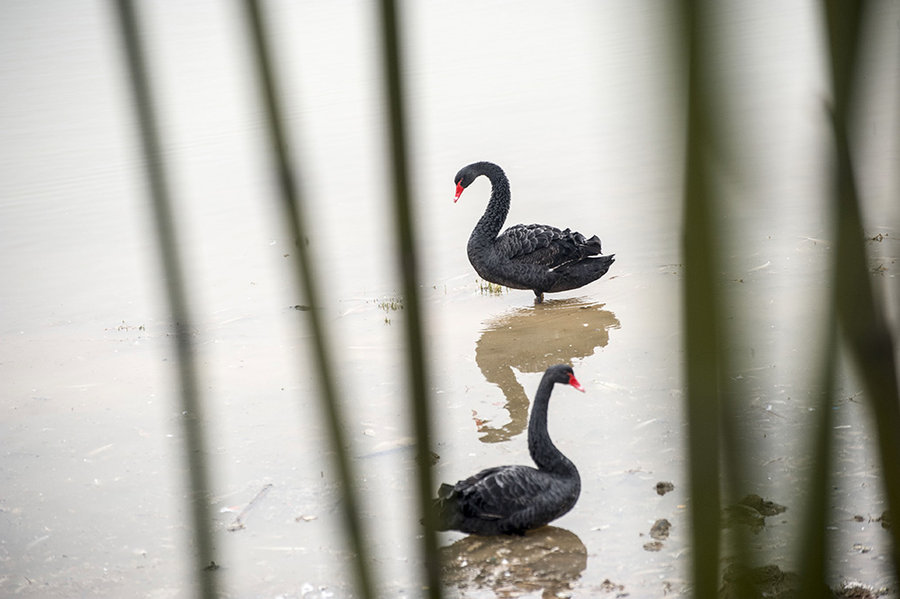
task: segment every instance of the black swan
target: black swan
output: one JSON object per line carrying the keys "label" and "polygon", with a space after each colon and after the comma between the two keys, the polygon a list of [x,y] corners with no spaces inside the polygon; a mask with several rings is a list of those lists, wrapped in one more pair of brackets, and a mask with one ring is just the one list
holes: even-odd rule
{"label": "black swan", "polygon": [[455,203],[466,188],[479,176],[486,175],[492,184],[491,196],[484,214],[475,226],[467,245],[468,258],[478,274],[485,280],[512,288],[533,290],[538,303],[542,301],[544,292],[558,292],[579,288],[602,277],[614,261],[614,255],[601,256],[601,242],[596,235],[588,239],[581,234],[568,229],[562,230],[546,225],[516,225],[499,234],[507,216],[510,205],[510,191],[508,178],[498,165],[488,162],[476,162],[461,169],[455,176],[456,190]]}
{"label": "black swan", "polygon": [[567,513],[575,505],[580,493],[581,483],[577,468],[553,444],[547,429],[548,402],[555,383],[569,384],[580,391],[585,391],[575,377],[572,368],[563,363],[547,369],[540,383],[534,400],[528,428],[528,445],[530,454],[538,468],[521,465],[511,465],[488,468],[454,485],[442,484],[434,501],[439,521],[438,530],[456,530],[483,535],[518,534],[543,526]]}

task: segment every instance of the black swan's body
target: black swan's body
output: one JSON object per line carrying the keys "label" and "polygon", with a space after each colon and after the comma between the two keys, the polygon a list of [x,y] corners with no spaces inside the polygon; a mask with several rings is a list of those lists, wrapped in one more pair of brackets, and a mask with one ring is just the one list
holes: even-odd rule
{"label": "black swan's body", "polygon": [[485,175],[491,181],[492,191],[485,213],[478,222],[469,239],[467,249],[469,260],[479,275],[485,280],[512,288],[533,290],[537,302],[542,302],[544,292],[559,292],[581,287],[602,277],[614,261],[614,255],[601,256],[601,243],[596,234],[590,238],[569,229],[562,230],[546,225],[514,225],[499,235],[511,205],[509,182],[501,167],[489,162],[476,162],[461,169],[453,179],[457,186],[455,202],[462,193],[478,176]]}
{"label": "black swan's body", "polygon": [[562,364],[548,368],[541,381],[533,404],[528,431],[528,445],[531,456],[538,468],[520,465],[503,466],[486,469],[454,485],[442,484],[434,505],[439,514],[439,530],[453,530],[484,535],[509,534],[523,534],[528,530],[543,526],[568,512],[575,504],[580,494],[581,484],[578,472],[574,464],[557,449],[550,438],[547,428],[548,403],[554,383],[569,384],[583,392],[570,366]]}

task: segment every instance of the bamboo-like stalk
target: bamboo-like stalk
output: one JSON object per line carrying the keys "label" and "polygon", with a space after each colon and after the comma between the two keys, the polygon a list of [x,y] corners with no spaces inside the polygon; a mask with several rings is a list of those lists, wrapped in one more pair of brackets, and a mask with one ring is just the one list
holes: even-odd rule
{"label": "bamboo-like stalk", "polygon": [[683,291],[684,327],[686,358],[686,405],[687,411],[693,594],[697,597],[715,597],[717,592],[720,555],[719,535],[721,506],[719,468],[720,460],[720,430],[719,377],[722,368],[720,346],[720,304],[715,282],[719,267],[713,229],[714,209],[707,155],[710,149],[706,71],[703,61],[702,6],[695,0],[683,0],[681,7],[686,56],[688,106],[683,245],[685,273]]}
{"label": "bamboo-like stalk", "polygon": [[197,593],[201,598],[212,599],[218,595],[215,563],[211,527],[212,518],[209,507],[210,477],[206,462],[207,446],[205,438],[201,396],[194,347],[191,337],[192,322],[178,247],[169,184],[163,159],[155,106],[153,101],[144,48],[133,4],[130,0],[117,0],[115,4],[122,46],[126,57],[146,168],[159,252],[165,278],[166,299],[175,327],[174,337],[182,413],[181,424],[185,440],[184,455],[188,480],[192,541],[195,547],[193,572],[198,583]]}
{"label": "bamboo-like stalk", "polygon": [[424,526],[422,544],[427,594],[433,599],[439,599],[442,595],[436,528],[436,515],[431,505],[432,479],[430,452],[430,420],[426,362],[418,287],[418,268],[408,166],[406,123],[402,78],[402,56],[396,5],[393,0],[382,0],[380,5],[386,102],[390,119],[390,166],[393,182],[393,205],[398,243],[397,248],[398,265],[402,276],[405,310],[405,325],[407,352],[407,371],[409,378],[409,408],[412,415],[415,429],[419,508]]}
{"label": "bamboo-like stalk", "polygon": [[320,297],[313,262],[304,241],[306,228],[300,185],[291,164],[282,110],[263,16],[258,1],[244,0],[247,24],[264,104],[268,136],[270,140],[273,164],[280,190],[279,204],[296,246],[296,280],[298,288],[312,309],[305,312],[312,335],[315,379],[320,385],[319,398],[323,406],[330,440],[343,493],[342,510],[345,529],[355,556],[352,560],[357,590],[362,597],[376,597],[370,566],[371,556],[361,518],[355,477],[348,452],[348,445],[343,428],[342,403],[336,386],[329,342],[322,322]]}

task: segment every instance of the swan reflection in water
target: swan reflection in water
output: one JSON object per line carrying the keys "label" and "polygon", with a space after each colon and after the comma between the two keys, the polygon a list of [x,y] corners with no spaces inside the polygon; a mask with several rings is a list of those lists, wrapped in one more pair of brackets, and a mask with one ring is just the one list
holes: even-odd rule
{"label": "swan reflection in water", "polygon": [[527,533],[523,536],[498,536],[488,537],[469,535],[441,549],[442,577],[445,585],[455,587],[461,590],[490,588],[497,597],[518,596],[523,593],[541,592],[543,597],[549,598],[563,596],[570,591],[587,566],[587,550],[580,538],[569,530],[551,526],[546,526]]}
{"label": "swan reflection in water", "polygon": [[529,399],[516,377],[514,369],[529,373],[543,372],[553,364],[566,363],[592,355],[596,348],[606,346],[609,340],[609,328],[619,328],[620,323],[613,313],[604,309],[604,305],[587,301],[581,297],[562,300],[548,300],[541,304],[515,309],[485,323],[486,328],[476,343],[475,359],[486,380],[499,386],[506,399],[505,408],[509,414],[510,421],[500,427],[493,426],[489,420],[482,420],[473,409],[473,417],[481,435],[480,440],[487,443],[504,442],[524,432],[527,426]]}

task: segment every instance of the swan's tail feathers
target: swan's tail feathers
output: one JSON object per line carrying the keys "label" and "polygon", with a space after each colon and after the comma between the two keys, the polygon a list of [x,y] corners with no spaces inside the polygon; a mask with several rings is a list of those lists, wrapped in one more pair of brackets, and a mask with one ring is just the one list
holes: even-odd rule
{"label": "swan's tail feathers", "polygon": [[583,262],[589,266],[592,279],[590,280],[596,280],[605,275],[611,266],[615,261],[615,257],[614,253],[609,255],[593,257]]}
{"label": "swan's tail feathers", "polygon": [[555,229],[553,229],[557,234],[557,240],[565,243],[567,248],[570,253],[577,253],[580,258],[591,256],[600,255],[602,251],[601,241],[596,234],[587,239],[583,234],[567,228],[561,232]]}
{"label": "swan's tail feathers", "polygon": [[615,261],[615,254],[610,254],[608,255],[603,255],[591,258],[588,262],[598,263],[597,268],[601,268],[601,264],[603,269],[599,276],[601,276],[607,272],[610,267]]}
{"label": "swan's tail feathers", "polygon": [[582,285],[600,278],[605,275],[611,266],[615,261],[615,254],[595,256],[585,259],[573,264],[568,274],[569,276],[583,281]]}
{"label": "swan's tail feathers", "polygon": [[560,275],[551,288],[545,291],[552,292],[565,291],[581,287],[598,279],[605,275],[615,260],[615,254],[590,257],[567,265],[557,271]]}
{"label": "swan's tail feathers", "polygon": [[596,254],[601,254],[601,241],[596,234],[592,236],[592,237],[584,241],[584,245],[594,247],[596,248]]}

